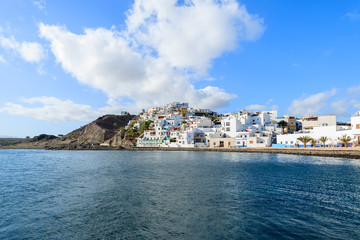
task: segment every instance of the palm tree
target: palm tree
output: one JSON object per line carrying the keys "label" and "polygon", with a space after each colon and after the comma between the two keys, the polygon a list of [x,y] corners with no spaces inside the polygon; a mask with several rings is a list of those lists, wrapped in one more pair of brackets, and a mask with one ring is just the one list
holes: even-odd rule
{"label": "palm tree", "polygon": [[352,140],[350,136],[347,136],[346,134],[342,136],[339,140],[344,144],[346,148],[348,147],[347,144]]}
{"label": "palm tree", "polygon": [[311,141],[312,138],[308,136],[303,136],[296,139],[300,141],[304,144],[304,148],[306,148],[306,144]]}
{"label": "palm tree", "polygon": [[282,120],[279,122],[278,123],[278,127],[279,125],[282,129],[282,134],[284,134],[284,128],[288,126],[288,123],[286,121]]}
{"label": "palm tree", "polygon": [[319,141],[323,143],[323,147],[325,148],[325,146],[326,142],[330,139],[328,137],[324,136],[323,136],[319,138]]}
{"label": "palm tree", "polygon": [[316,147],[316,139],[312,138],[311,138],[310,142],[311,142],[312,147]]}

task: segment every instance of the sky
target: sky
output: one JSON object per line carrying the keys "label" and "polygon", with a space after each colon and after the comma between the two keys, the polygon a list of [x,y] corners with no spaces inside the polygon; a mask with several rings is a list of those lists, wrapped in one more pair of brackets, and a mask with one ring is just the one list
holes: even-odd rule
{"label": "sky", "polygon": [[253,111],[278,110],[278,116],[287,115],[300,116],[336,114],[339,121],[348,121],[352,114],[360,110],[360,1],[344,1],[232,0],[93,0],[62,1],[46,0],[1,0],[0,5],[0,136],[31,137],[41,134],[65,134],[106,114],[118,114],[124,110],[136,115],[142,110],[176,101],[185,102],[196,108],[208,108],[221,112],[235,112],[245,109]]}

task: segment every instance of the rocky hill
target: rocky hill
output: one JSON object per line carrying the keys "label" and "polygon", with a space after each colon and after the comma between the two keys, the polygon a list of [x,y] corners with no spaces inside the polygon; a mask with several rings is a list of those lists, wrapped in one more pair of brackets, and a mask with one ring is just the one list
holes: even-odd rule
{"label": "rocky hill", "polygon": [[96,120],[68,134],[61,138],[61,140],[66,141],[70,140],[72,142],[76,140],[76,144],[83,144],[91,142],[93,143],[98,142],[102,143],[111,138],[118,132],[119,128],[124,127],[128,124],[128,122],[136,117],[135,115],[104,115]]}
{"label": "rocky hill", "polygon": [[51,135],[47,135],[43,134],[35,137],[25,142],[17,144],[12,146],[12,148],[27,148],[25,149],[34,148],[57,149],[75,149],[94,148],[98,148],[99,144],[111,139],[118,133],[120,128],[126,126],[130,120],[134,119],[137,115],[105,115],[92,122],[75,130],[64,136],[60,137],[56,137]]}

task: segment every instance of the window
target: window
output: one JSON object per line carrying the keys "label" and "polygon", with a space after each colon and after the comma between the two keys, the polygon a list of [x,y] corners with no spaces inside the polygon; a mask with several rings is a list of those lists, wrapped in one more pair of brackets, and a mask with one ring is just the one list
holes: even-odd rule
{"label": "window", "polygon": [[360,129],[360,124],[356,124],[356,129]]}
{"label": "window", "polygon": [[228,127],[227,126],[226,131],[230,131],[230,127]]}
{"label": "window", "polygon": [[293,144],[293,141],[291,141],[291,144]]}
{"label": "window", "polygon": [[230,126],[230,122],[226,122],[226,126]]}

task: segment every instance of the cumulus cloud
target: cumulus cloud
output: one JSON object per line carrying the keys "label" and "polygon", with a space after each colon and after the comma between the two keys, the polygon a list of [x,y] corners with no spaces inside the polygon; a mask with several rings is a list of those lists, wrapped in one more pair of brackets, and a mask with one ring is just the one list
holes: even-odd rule
{"label": "cumulus cloud", "polygon": [[15,40],[15,38],[11,36],[12,37],[7,38],[2,35],[0,35],[0,46],[1,46],[5,49],[7,49],[15,51],[22,58],[27,62],[38,63],[44,59],[45,57],[45,52],[43,48],[40,43],[34,42],[27,42],[25,41],[21,43]]}
{"label": "cumulus cloud", "polygon": [[254,40],[260,37],[264,31],[263,20],[253,15],[249,14],[244,6],[239,6],[238,2],[233,0],[225,1],[201,0],[185,1],[184,5],[177,5],[178,0],[158,0],[154,1],[144,0],[135,1],[133,9],[129,12],[127,21],[128,27],[128,34],[135,37],[138,43],[145,45],[156,52],[159,56],[169,62],[173,67],[190,68],[203,74],[210,66],[211,60],[220,56],[223,52],[233,50],[239,40]]}
{"label": "cumulus cloud", "polygon": [[79,121],[83,121],[92,120],[104,114],[102,111],[96,110],[91,107],[92,106],[86,105],[77,104],[69,100],[61,100],[57,98],[53,97],[37,97],[35,98],[22,99],[23,103],[32,105],[34,104],[38,104],[42,105],[39,107],[23,106],[25,105],[10,103],[6,103],[4,108],[0,108],[0,111],[8,112],[9,114],[26,116],[37,119],[42,120],[58,122]]}
{"label": "cumulus cloud", "polygon": [[295,115],[302,116],[316,115],[319,114],[320,110],[326,106],[327,105],[326,103],[328,99],[336,94],[336,90],[335,89],[331,91],[322,92],[317,94],[311,95],[307,97],[293,100],[293,101],[288,110],[290,113]]}
{"label": "cumulus cloud", "polygon": [[80,82],[96,89],[100,89],[107,94],[111,102],[116,102],[112,107],[125,106],[140,109],[146,107],[162,105],[172,101],[187,101],[194,107],[218,108],[226,106],[236,95],[228,93],[221,88],[210,86],[198,90],[192,82],[196,78],[202,77],[211,66],[211,61],[226,52],[234,49],[240,41],[252,41],[260,37],[264,31],[263,20],[257,16],[249,14],[244,6],[240,6],[235,0],[199,0],[187,1],[179,5],[177,0],[136,0],[132,8],[128,13],[126,30],[120,32],[113,29],[85,29],[83,34],[76,34],[71,32],[64,26],[39,24],[40,36],[50,41],[50,48],[56,59],[65,71],[69,73]]}
{"label": "cumulus cloud", "polygon": [[246,110],[255,111],[265,111],[267,108],[268,107],[264,105],[254,104],[252,105],[246,106],[245,108]]}

